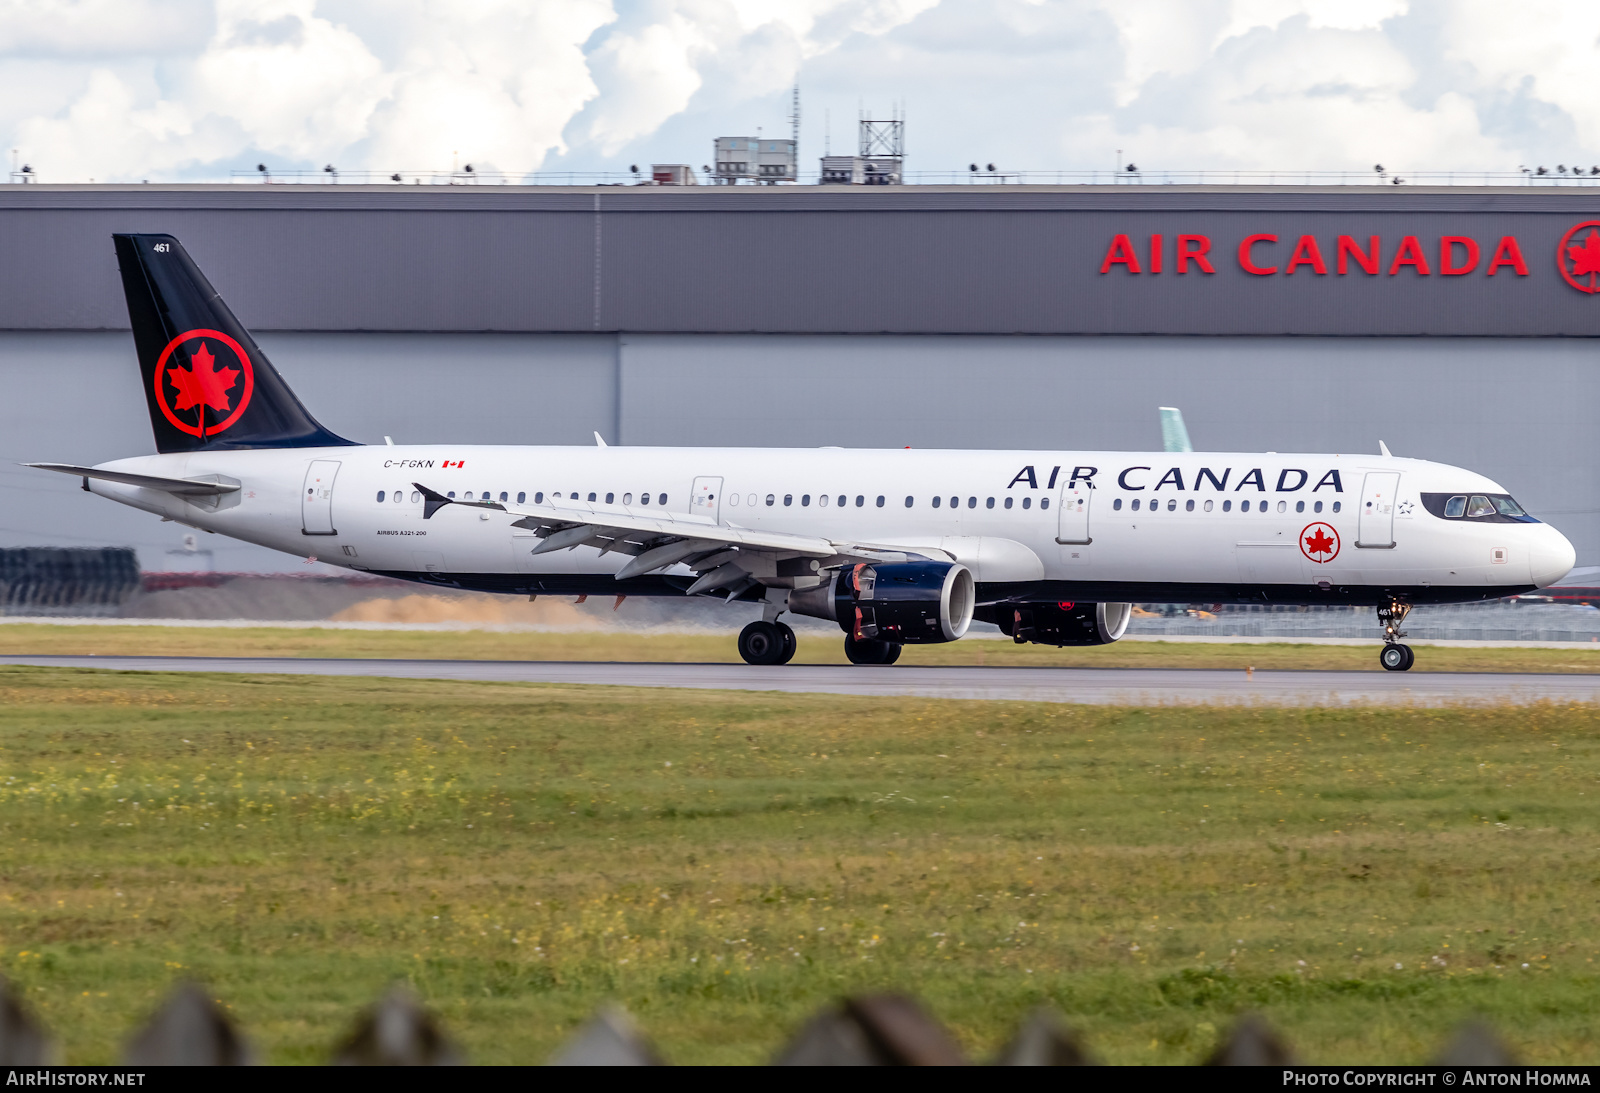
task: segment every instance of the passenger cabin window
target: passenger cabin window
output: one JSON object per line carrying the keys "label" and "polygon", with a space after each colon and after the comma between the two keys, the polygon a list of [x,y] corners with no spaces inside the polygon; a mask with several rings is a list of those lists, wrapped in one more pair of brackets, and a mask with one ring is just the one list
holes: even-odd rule
{"label": "passenger cabin window", "polygon": [[914,498],[911,496],[907,496],[905,499],[905,507],[909,509],[913,507],[914,502]]}
{"label": "passenger cabin window", "polygon": [[1208,499],[1203,504],[1204,511],[1209,512],[1213,511],[1213,500]]}
{"label": "passenger cabin window", "polygon": [[991,509],[995,508],[995,498],[989,496],[986,500],[986,508]]}
{"label": "passenger cabin window", "polygon": [[769,493],[766,497],[765,502],[766,506],[770,507],[775,504],[775,495]]}
{"label": "passenger cabin window", "polygon": [[541,491],[535,493],[534,497],[535,503],[542,504],[544,501],[544,493]]}
{"label": "passenger cabin window", "polygon": [[629,492],[623,495],[623,503],[626,507],[632,504],[633,495]]}
{"label": "passenger cabin window", "polygon": [[[1030,508],[1032,503],[1031,497],[1025,497],[1023,500],[1022,507],[1026,509]],[[1120,500],[1117,506],[1120,507]]]}
{"label": "passenger cabin window", "polygon": [[393,501],[398,504],[403,502],[404,498],[404,490],[398,490],[393,492]]}
{"label": "passenger cabin window", "polygon": [[[498,500],[503,503],[508,501],[508,493],[505,491],[500,491]],[[610,499],[608,494],[608,501]]]}
{"label": "passenger cabin window", "polygon": [[828,495],[819,495],[818,502],[819,507],[826,507],[830,504],[830,499]]}
{"label": "passenger cabin window", "polygon": [[[614,502],[614,493],[608,491],[605,496],[605,504],[611,504]],[[504,496],[502,493],[501,499],[504,500]]]}
{"label": "passenger cabin window", "polygon": [[1277,508],[1280,513],[1285,512],[1287,508],[1287,502],[1280,500],[1278,503]]}
{"label": "passenger cabin window", "polygon": [[1305,501],[1296,501],[1296,507],[1295,511],[1302,514],[1305,510]]}
{"label": "passenger cabin window", "polygon": [[647,506],[651,504],[651,494],[647,493],[643,493],[641,496],[641,504]]}
{"label": "passenger cabin window", "polygon": [[863,507],[865,499],[863,495],[856,495],[855,502],[856,507]]}
{"label": "passenger cabin window", "polygon": [[968,497],[968,508],[972,509],[976,508],[977,502],[977,497]]}
{"label": "passenger cabin window", "polygon": [[941,507],[942,499],[939,495],[932,498],[932,507],[936,509]]}
{"label": "passenger cabin window", "polygon": [[801,495],[801,507],[809,507],[811,500],[811,495],[807,494]]}
{"label": "passenger cabin window", "polygon": [[1040,509],[1048,509],[1050,506],[1050,499],[1047,497],[1040,499]]}
{"label": "passenger cabin window", "polygon": [[377,502],[382,503],[385,499],[385,491],[379,490],[376,495]]}
{"label": "passenger cabin window", "polygon": [[1131,501],[1130,507],[1134,511],[1139,511],[1141,507],[1141,503],[1140,499],[1136,498]]}
{"label": "passenger cabin window", "polygon": [[1341,510],[1341,502],[1337,501],[1334,501],[1331,506],[1331,511],[1338,514]]}
{"label": "passenger cabin window", "polygon": [[1120,511],[1123,506],[1123,502],[1121,498],[1118,498],[1113,501],[1113,511]]}
{"label": "passenger cabin window", "polygon": [[1185,511],[1192,512],[1195,510],[1195,501],[1192,499],[1188,499],[1185,504]]}
{"label": "passenger cabin window", "polygon": [[1175,499],[1169,499],[1167,505],[1168,511],[1176,511],[1177,504]]}
{"label": "passenger cabin window", "polygon": [[793,496],[789,494],[784,495],[783,503],[785,507],[791,506],[793,501]]}
{"label": "passenger cabin window", "polygon": [[1231,512],[1232,504],[1231,500],[1224,500],[1222,506],[1222,512]]}
{"label": "passenger cabin window", "polygon": [[838,495],[837,500],[837,506],[844,507],[847,503],[847,499],[846,495]]}
{"label": "passenger cabin window", "polygon": [[1013,506],[1013,497],[1006,497],[1004,503],[1004,508],[1010,510]]}
{"label": "passenger cabin window", "polygon": [[885,504],[885,497],[882,495],[877,495],[875,503],[876,507],[882,508]]}
{"label": "passenger cabin window", "polygon": [[519,491],[517,495],[516,502],[518,504],[524,504],[526,500],[526,491]]}
{"label": "passenger cabin window", "polygon": [[596,493],[591,491],[587,496],[587,500],[590,502],[594,502],[598,499]]}
{"label": "passenger cabin window", "polygon": [[412,491],[411,497],[411,501],[413,504],[421,502],[421,495],[419,491]]}
{"label": "passenger cabin window", "polygon": [[456,496],[456,491],[447,491],[447,497],[454,499]]}
{"label": "passenger cabin window", "polygon": [[1313,507],[1313,513],[1321,513],[1323,508],[1323,502],[1319,500],[1314,502]]}
{"label": "passenger cabin window", "polygon": [[1251,502],[1248,500],[1243,500],[1240,504],[1240,512],[1247,512],[1251,511]]}

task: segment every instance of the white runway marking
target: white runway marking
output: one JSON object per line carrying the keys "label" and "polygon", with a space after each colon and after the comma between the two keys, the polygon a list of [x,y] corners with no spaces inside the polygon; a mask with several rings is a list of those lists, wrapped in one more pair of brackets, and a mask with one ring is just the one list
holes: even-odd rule
{"label": "white runway marking", "polygon": [[1584,674],[1474,674],[1305,671],[1271,671],[1131,669],[817,666],[757,667],[739,664],[624,663],[129,656],[4,656],[0,664],[163,672],[215,672],[608,685],[883,696],[905,696],[1098,704],[1260,703],[1274,705],[1438,705],[1462,703],[1600,702],[1600,676]]}

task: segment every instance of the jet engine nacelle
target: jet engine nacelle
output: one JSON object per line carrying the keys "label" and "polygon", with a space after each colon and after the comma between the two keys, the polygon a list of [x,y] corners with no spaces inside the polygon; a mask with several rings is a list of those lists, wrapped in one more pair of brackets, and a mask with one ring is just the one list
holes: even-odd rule
{"label": "jet engine nacelle", "polygon": [[1036,602],[1004,603],[986,609],[1000,629],[1019,643],[1033,643],[1060,646],[1104,645],[1117,641],[1124,635],[1131,617],[1131,603]]}
{"label": "jet engine nacelle", "polygon": [[857,641],[881,641],[899,644],[943,643],[960,639],[970,626],[975,606],[975,584],[969,569],[958,563],[930,562],[910,562],[886,564],[854,564],[837,571],[831,581],[816,588],[790,592],[788,607],[794,613],[835,621]]}

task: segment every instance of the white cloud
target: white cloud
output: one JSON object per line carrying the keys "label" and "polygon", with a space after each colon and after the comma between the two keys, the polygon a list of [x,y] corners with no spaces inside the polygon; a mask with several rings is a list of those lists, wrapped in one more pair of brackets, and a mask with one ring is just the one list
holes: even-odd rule
{"label": "white cloud", "polygon": [[0,76],[16,89],[0,107],[0,131],[50,180],[220,177],[263,156],[275,166],[417,171],[447,168],[453,159],[520,173],[554,161],[564,170],[616,169],[630,160],[702,161],[711,137],[783,126],[789,86],[798,76],[807,100],[807,157],[820,152],[820,116],[831,113],[836,138],[861,105],[909,104],[912,169],[959,169],[971,157],[1036,171],[1108,165],[1115,148],[1149,168],[1365,169],[1378,160],[1406,169],[1511,168],[1559,139],[1561,156],[1600,160],[1600,103],[1585,91],[1599,58],[1600,8],[1557,0],[1531,0],[1515,10],[1488,0],[537,0],[0,0]]}

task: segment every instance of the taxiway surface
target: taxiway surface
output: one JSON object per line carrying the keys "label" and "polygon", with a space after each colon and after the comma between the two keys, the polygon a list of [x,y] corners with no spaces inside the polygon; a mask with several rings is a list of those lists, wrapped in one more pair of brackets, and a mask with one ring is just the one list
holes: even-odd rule
{"label": "taxiway surface", "polygon": [[1161,705],[1213,703],[1255,703],[1282,705],[1408,704],[1429,706],[1460,703],[1600,702],[1600,676],[1583,674],[1480,674],[1313,671],[1045,668],[786,665],[776,668],[720,663],[500,661],[122,656],[4,656],[0,664],[159,672],[213,672],[603,685],[1077,703]]}

